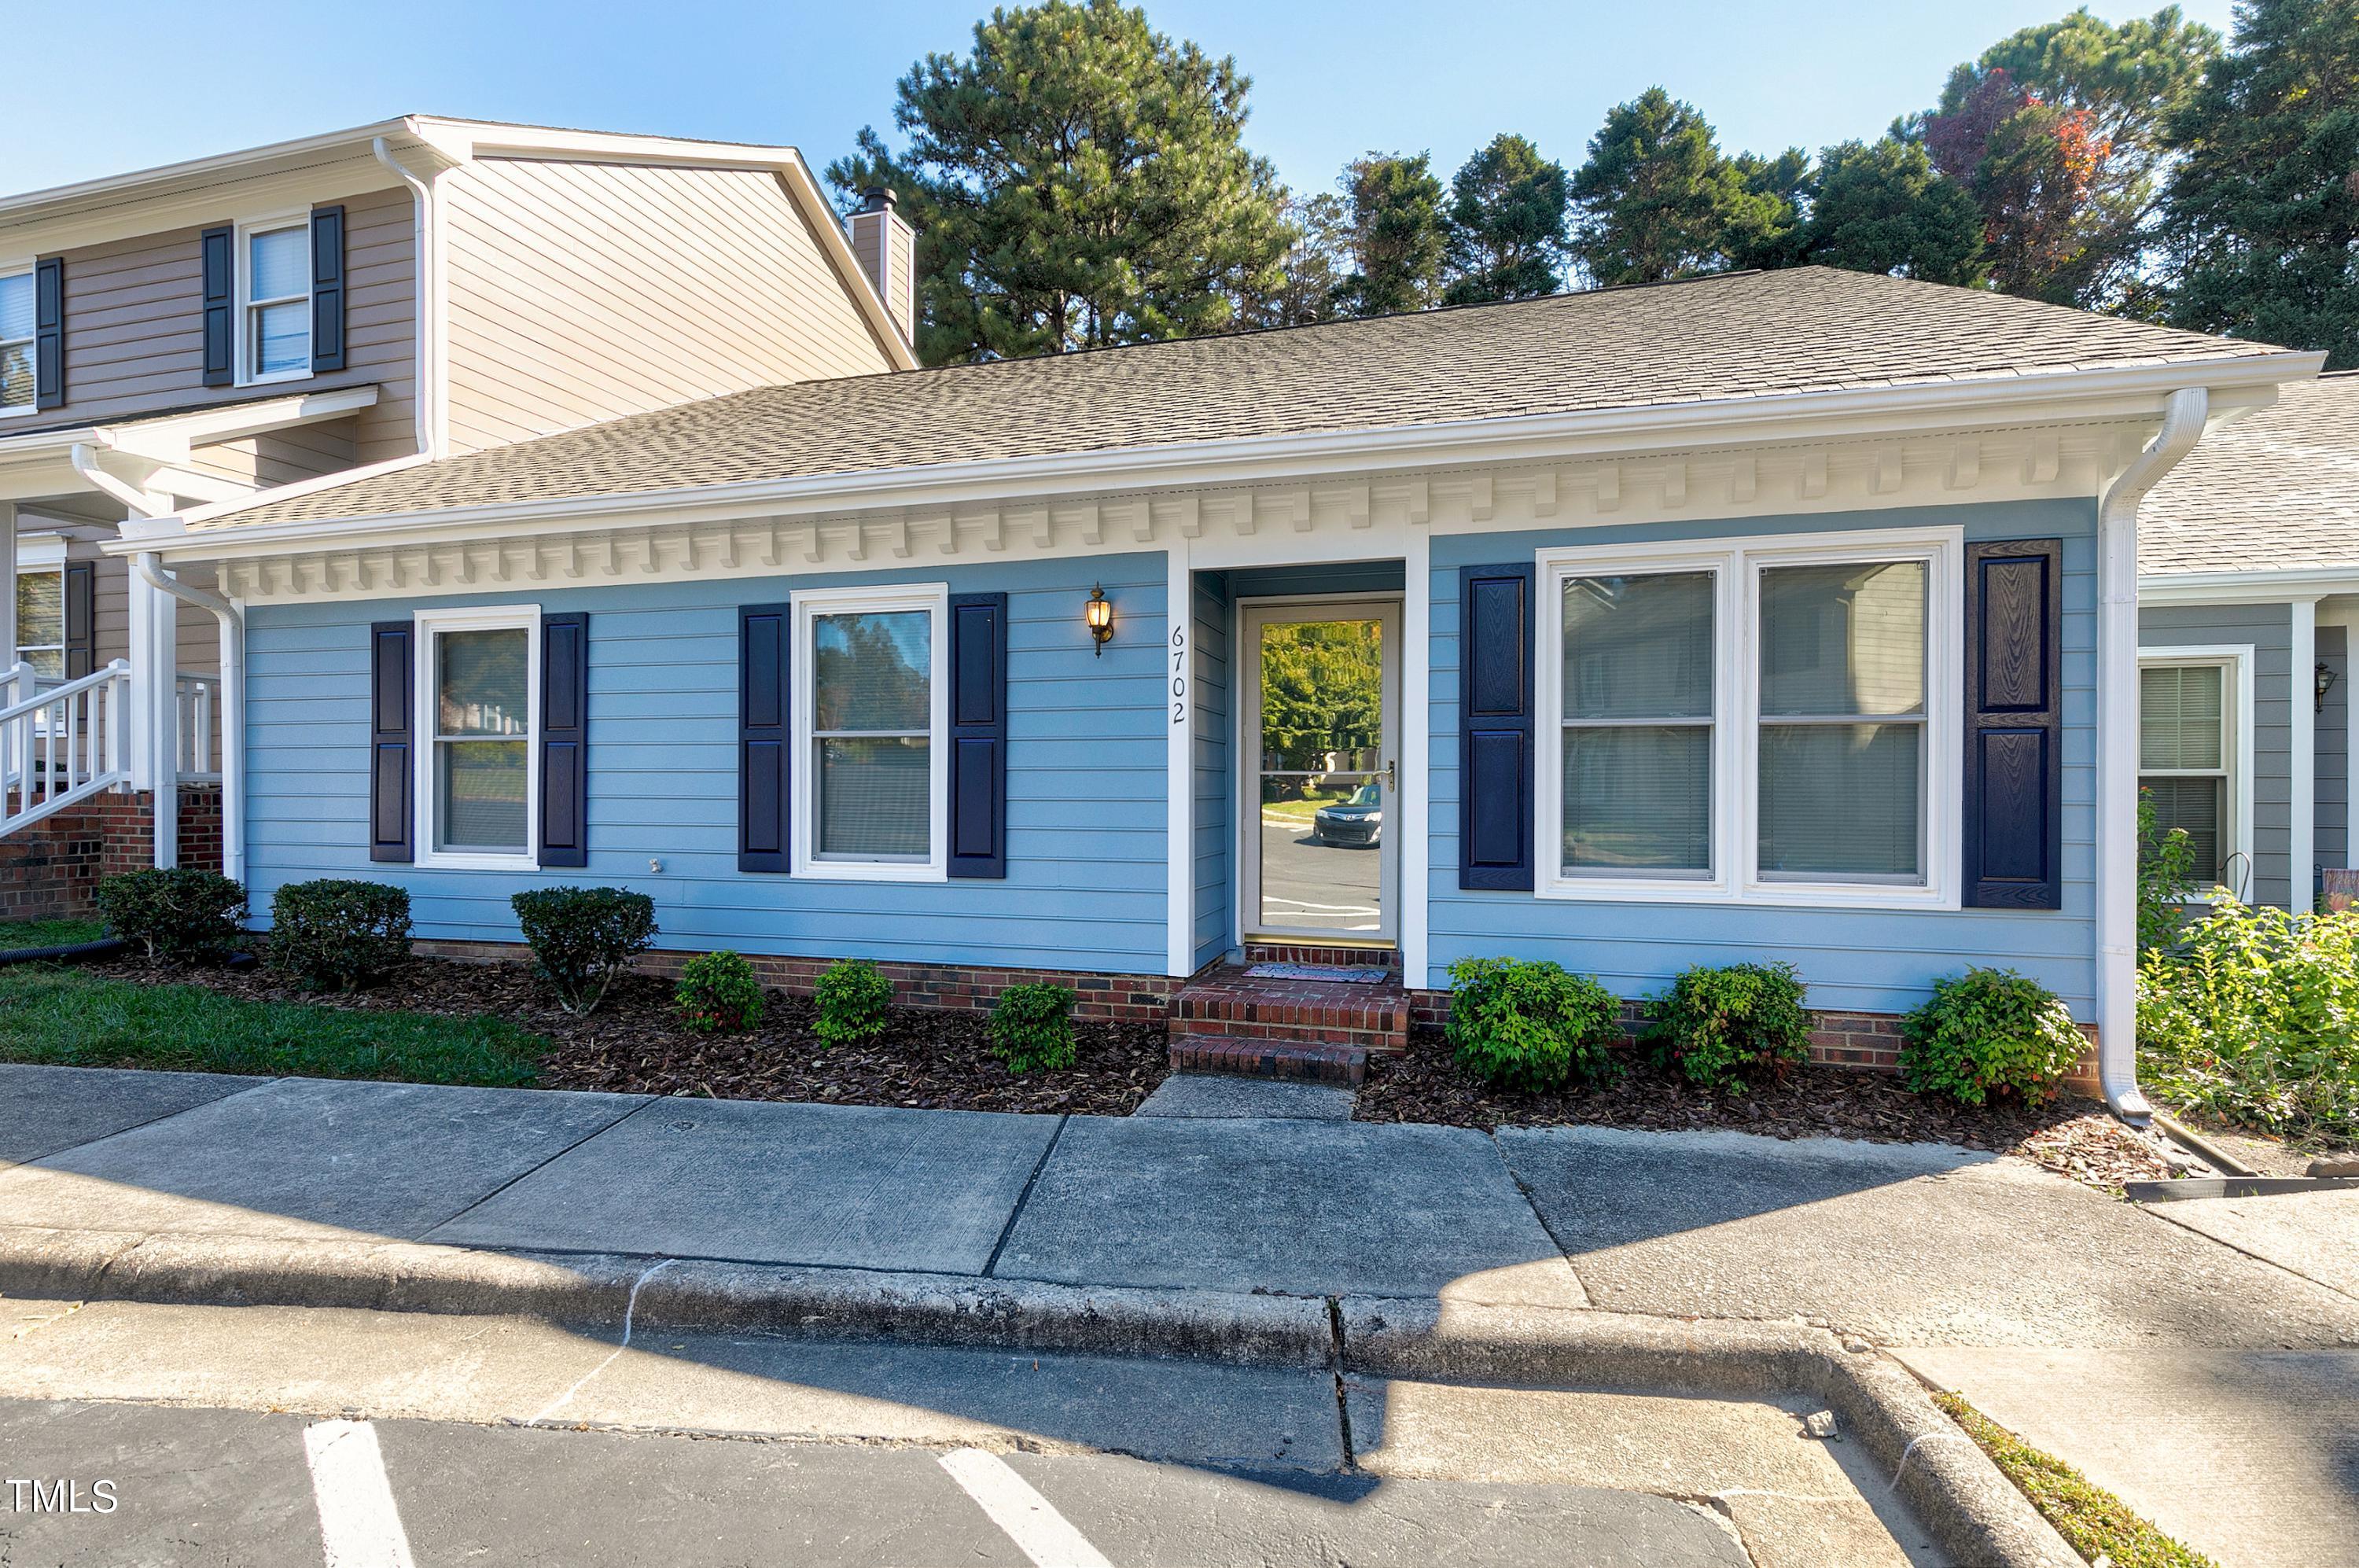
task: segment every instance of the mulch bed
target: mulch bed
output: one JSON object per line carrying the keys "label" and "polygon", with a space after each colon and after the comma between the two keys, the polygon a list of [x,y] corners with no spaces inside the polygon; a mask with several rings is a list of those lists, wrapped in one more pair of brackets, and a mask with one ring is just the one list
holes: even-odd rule
{"label": "mulch bed", "polygon": [[1811,1065],[1744,1096],[1709,1094],[1634,1055],[1626,1073],[1607,1086],[1526,1094],[1496,1091],[1459,1073],[1440,1036],[1419,1032],[1401,1057],[1372,1059],[1354,1116],[1361,1121],[1432,1122],[1481,1128],[1576,1123],[1658,1131],[1730,1130],[1783,1138],[1837,1138],[1882,1142],[1943,1142],[1978,1150],[2014,1153],[2095,1186],[2116,1190],[2124,1181],[2163,1178],[2170,1174],[2158,1148],[2089,1100],[2066,1095],[2036,1109],[2017,1105],[1965,1106],[1908,1092],[1896,1074]]}
{"label": "mulch bed", "polygon": [[383,986],[349,996],[311,993],[266,969],[179,968],[127,957],[90,965],[92,971],[136,982],[197,985],[247,999],[459,1016],[490,1014],[549,1040],[537,1087],[927,1108],[1127,1116],[1168,1073],[1167,1042],[1160,1026],[1076,1021],[1079,1063],[1066,1072],[1014,1074],[990,1054],[984,1014],[896,1008],[890,1033],[874,1046],[823,1049],[810,1033],[812,1001],[773,989],[763,1023],[745,1034],[698,1035],[673,1022],[671,981],[638,975],[618,982],[586,1019],[566,1013],[526,965],[419,959]]}

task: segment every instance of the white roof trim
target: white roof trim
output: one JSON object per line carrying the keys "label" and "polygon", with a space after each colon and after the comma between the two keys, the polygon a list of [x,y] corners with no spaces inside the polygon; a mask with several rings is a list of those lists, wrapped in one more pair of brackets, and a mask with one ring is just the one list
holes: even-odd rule
{"label": "white roof trim", "polygon": [[88,445],[167,463],[185,463],[192,447],[239,440],[274,430],[344,417],[374,406],[381,397],[378,387],[369,385],[233,403],[155,416],[140,416],[12,436],[0,435],[0,464],[51,461],[75,445]]}
{"label": "white roof trim", "polygon": [[2359,564],[2334,567],[2152,574],[2138,578],[2138,603],[2148,606],[2215,604],[2290,604],[2359,593]]}

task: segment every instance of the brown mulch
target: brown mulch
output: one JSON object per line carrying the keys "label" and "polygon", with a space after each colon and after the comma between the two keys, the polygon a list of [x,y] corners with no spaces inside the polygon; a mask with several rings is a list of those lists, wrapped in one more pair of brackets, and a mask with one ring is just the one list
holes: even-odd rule
{"label": "brown mulch", "polygon": [[1972,1107],[1910,1093],[1896,1074],[1811,1065],[1743,1096],[1706,1093],[1633,1053],[1627,1072],[1610,1085],[1533,1093],[1496,1091],[1459,1073],[1440,1036],[1420,1032],[1402,1057],[1372,1059],[1354,1115],[1356,1120],[1432,1122],[1482,1128],[1575,1123],[1657,1131],[1733,1130],[1782,1138],[1838,1138],[1880,1142],[1943,1142],[1972,1149],[2018,1154],[2058,1172],[2111,1190],[2125,1181],[2169,1175],[2159,1150],[2093,1102],[2067,1095],[2037,1108],[2013,1105]]}
{"label": "brown mulch", "polygon": [[770,989],[764,1020],[746,1034],[698,1035],[673,1021],[671,981],[638,975],[619,981],[588,1018],[575,1018],[522,963],[469,964],[418,959],[385,985],[347,996],[310,992],[266,968],[179,968],[125,956],[91,967],[123,979],[158,984],[194,984],[248,999],[445,1015],[495,1016],[549,1041],[536,1087],[908,1107],[1125,1116],[1168,1075],[1167,1042],[1161,1026],[1076,1021],[1079,1061],[1071,1070],[1016,1075],[989,1053],[984,1014],[897,1007],[886,1039],[871,1046],[823,1049],[810,1033],[811,999]]}

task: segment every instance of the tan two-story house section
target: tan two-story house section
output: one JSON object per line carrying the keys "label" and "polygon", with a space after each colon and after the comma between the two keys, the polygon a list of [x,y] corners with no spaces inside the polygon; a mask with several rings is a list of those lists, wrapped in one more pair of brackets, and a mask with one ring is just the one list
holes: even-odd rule
{"label": "tan two-story house section", "polygon": [[[755,387],[913,367],[908,234],[886,207],[863,215],[866,267],[796,150],[412,116],[0,200],[0,711],[125,663],[110,717],[85,702],[84,728],[125,724],[120,759],[133,788],[208,778],[220,768],[222,618],[201,602],[215,586],[201,570],[151,583],[133,559],[103,550],[126,518],[159,517],[267,489],[468,452]],[[51,781],[20,777],[27,759],[12,757],[0,837],[20,825]],[[37,716],[36,734],[54,728],[63,710]],[[158,672],[135,693],[129,670]],[[89,780],[63,766],[67,793]],[[109,758],[88,746],[92,774]]]}

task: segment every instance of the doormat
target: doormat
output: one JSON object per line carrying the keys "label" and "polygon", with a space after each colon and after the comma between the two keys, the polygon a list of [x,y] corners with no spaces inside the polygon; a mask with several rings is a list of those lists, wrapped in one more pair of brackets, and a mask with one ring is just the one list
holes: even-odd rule
{"label": "doormat", "polygon": [[1379,966],[1355,966],[1283,963],[1263,963],[1251,965],[1245,972],[1247,977],[1332,983],[1370,984],[1382,982],[1388,978],[1388,970]]}

